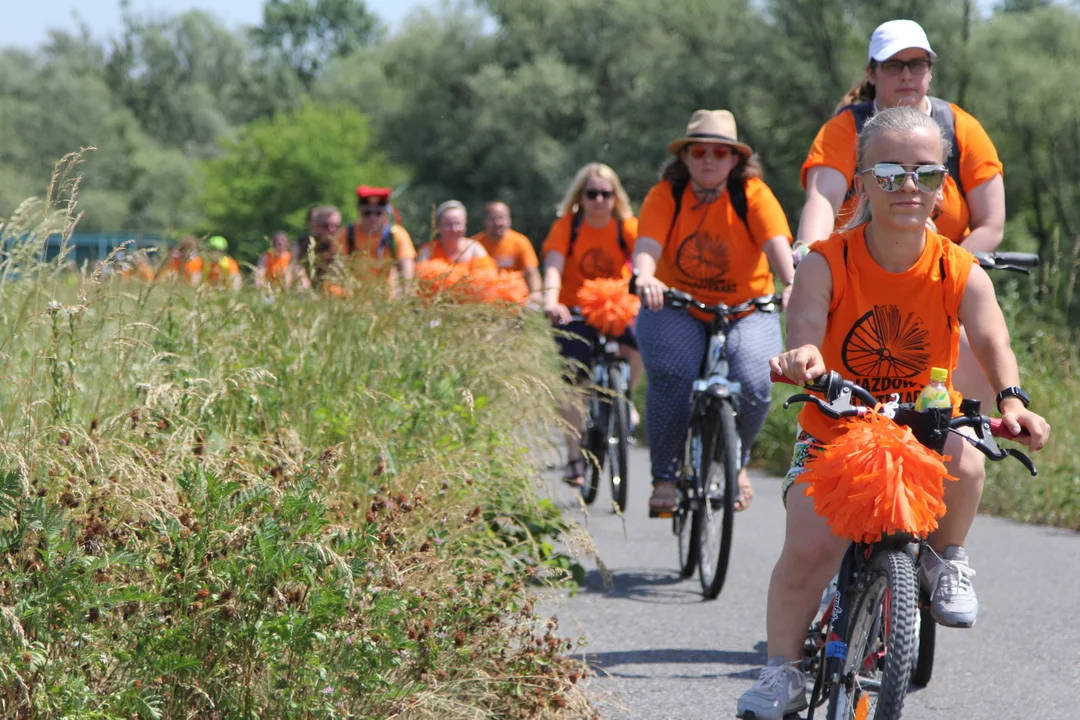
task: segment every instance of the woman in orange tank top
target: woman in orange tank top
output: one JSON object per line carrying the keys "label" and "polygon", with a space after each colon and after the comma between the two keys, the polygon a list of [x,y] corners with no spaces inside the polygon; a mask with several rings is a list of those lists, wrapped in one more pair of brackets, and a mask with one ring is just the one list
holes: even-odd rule
{"label": "woman in orange tank top", "polygon": [[272,249],[263,254],[256,270],[255,280],[258,287],[290,288],[292,284],[294,274],[290,249],[290,241],[288,235],[281,230],[274,234]]}
{"label": "woman in orange tank top", "polygon": [[465,206],[457,200],[449,200],[436,207],[435,218],[436,234],[432,241],[428,242],[419,252],[419,260],[441,260],[455,264],[466,265],[469,270],[496,269],[495,263],[481,244],[466,236],[467,214]]}
{"label": "woman in orange tank top", "polygon": [[[928,383],[931,365],[954,370],[958,353],[959,323],[963,321],[975,352],[997,392],[1019,385],[1018,367],[992,283],[970,254],[926,227],[945,177],[948,140],[932,118],[914,108],[891,108],[868,121],[859,139],[856,186],[861,201],[853,223],[843,232],[815,244],[798,269],[788,310],[787,352],[771,360],[772,369],[801,384],[832,369],[871,388],[887,384],[904,399]],[[767,608],[768,663],[755,685],[739,700],[738,717],[776,718],[805,709],[807,677],[800,667],[805,632],[849,542],[833,534],[803,491],[788,494],[785,545],[771,577]],[[952,434],[945,447],[949,470],[960,481],[947,483],[945,499],[948,509],[920,562],[921,582],[931,596],[933,617],[942,625],[969,627],[975,622],[978,606],[964,544],[977,510],[985,475],[983,455]],[[1033,451],[1041,448],[1050,433],[1045,419],[1027,409],[1020,397],[1006,393],[998,396],[1004,423],[1014,434],[1025,428],[1031,437],[1024,441]],[[835,424],[806,412],[787,485],[801,470],[809,445],[827,442],[836,432]]]}

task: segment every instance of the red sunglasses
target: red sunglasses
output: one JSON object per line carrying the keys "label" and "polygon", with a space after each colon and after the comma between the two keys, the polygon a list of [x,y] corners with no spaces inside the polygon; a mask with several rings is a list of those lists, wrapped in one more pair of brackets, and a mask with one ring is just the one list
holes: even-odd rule
{"label": "red sunglasses", "polygon": [[[711,145],[713,157],[717,160],[727,160],[732,154],[732,147],[725,145]],[[706,146],[699,145],[689,148],[689,153],[691,157],[698,160],[702,159],[706,156],[707,150]]]}

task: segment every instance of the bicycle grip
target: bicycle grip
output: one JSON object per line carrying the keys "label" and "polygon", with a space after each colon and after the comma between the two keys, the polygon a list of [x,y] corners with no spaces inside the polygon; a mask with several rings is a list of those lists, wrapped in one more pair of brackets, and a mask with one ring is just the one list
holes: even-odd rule
{"label": "bicycle grip", "polygon": [[1014,435],[1005,427],[1001,418],[990,418],[990,429],[993,436],[1009,440],[1018,440],[1030,437],[1026,429],[1021,426],[1021,433]]}
{"label": "bicycle grip", "polygon": [[798,387],[802,387],[801,385],[791,380],[786,376],[781,373],[777,373],[774,371],[770,370],[770,374],[771,382],[776,383],[782,383],[792,385]]}
{"label": "bicycle grip", "polygon": [[1038,266],[1040,262],[1039,256],[1033,253],[1011,252],[996,252],[991,254],[997,265],[1010,265],[1018,267],[1032,268]]}

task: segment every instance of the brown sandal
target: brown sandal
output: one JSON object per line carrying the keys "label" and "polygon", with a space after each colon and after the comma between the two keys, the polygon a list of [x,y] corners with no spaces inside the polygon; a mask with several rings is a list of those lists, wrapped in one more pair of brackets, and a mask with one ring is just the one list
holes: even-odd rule
{"label": "brown sandal", "polygon": [[671,517],[675,511],[678,501],[678,495],[676,486],[673,482],[665,481],[661,481],[653,484],[653,489],[652,494],[649,500],[649,517]]}

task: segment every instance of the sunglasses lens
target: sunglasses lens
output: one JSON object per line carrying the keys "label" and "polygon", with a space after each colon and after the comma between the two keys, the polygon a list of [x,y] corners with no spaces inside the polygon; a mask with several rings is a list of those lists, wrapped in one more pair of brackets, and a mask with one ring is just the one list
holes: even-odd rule
{"label": "sunglasses lens", "polygon": [[942,185],[945,179],[946,171],[939,168],[919,168],[915,173],[918,186],[923,190],[927,192],[933,192],[938,190]]}
{"label": "sunglasses lens", "polygon": [[610,191],[605,191],[599,190],[591,189],[586,191],[586,197],[592,200],[603,199],[607,199],[612,196],[613,193]]}
{"label": "sunglasses lens", "polygon": [[729,147],[725,146],[719,146],[713,148],[713,155],[715,159],[719,160],[723,160],[727,159],[730,155],[731,151]]}
{"label": "sunglasses lens", "polygon": [[689,152],[692,158],[697,159],[701,159],[705,157],[706,152],[705,148],[699,146],[691,148]]}
{"label": "sunglasses lens", "polygon": [[888,192],[897,192],[903,185],[906,178],[906,173],[902,166],[892,164],[883,164],[873,167],[873,174],[880,188]]}

